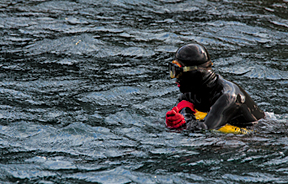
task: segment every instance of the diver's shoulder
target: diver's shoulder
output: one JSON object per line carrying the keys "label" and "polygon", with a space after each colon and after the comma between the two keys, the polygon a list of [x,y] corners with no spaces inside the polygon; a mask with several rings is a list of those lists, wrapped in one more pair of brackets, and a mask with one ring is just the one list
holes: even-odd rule
{"label": "diver's shoulder", "polygon": [[236,83],[232,81],[225,79],[220,75],[218,75],[218,79],[217,81],[218,85],[222,86],[223,91],[221,92],[226,93],[224,92],[229,93],[238,93],[243,90],[242,89],[237,83]]}
{"label": "diver's shoulder", "polygon": [[222,85],[223,87],[228,86],[232,86],[237,85],[238,86],[238,84],[236,84],[236,83],[229,80],[223,78],[221,75],[217,74],[218,80],[217,78],[217,83]]}

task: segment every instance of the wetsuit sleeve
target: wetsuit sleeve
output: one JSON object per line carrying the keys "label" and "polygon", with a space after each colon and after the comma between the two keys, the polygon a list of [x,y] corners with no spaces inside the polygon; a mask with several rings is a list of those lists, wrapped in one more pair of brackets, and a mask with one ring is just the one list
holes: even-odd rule
{"label": "wetsuit sleeve", "polygon": [[232,95],[228,93],[224,94],[222,94],[215,103],[214,103],[206,117],[204,123],[207,127],[207,129],[217,129],[226,124],[229,119],[234,116],[235,113],[239,108],[236,102],[237,98],[236,95]]}
{"label": "wetsuit sleeve", "polygon": [[196,119],[194,115],[195,112],[190,109],[191,108],[185,107],[187,108],[182,108],[184,109],[180,110],[180,113],[184,116],[186,123],[188,123],[196,121]]}
{"label": "wetsuit sleeve", "polygon": [[186,100],[184,100],[180,101],[177,105],[177,106],[180,112],[183,108],[187,108],[191,110],[193,114],[196,112],[194,106],[194,104]]}

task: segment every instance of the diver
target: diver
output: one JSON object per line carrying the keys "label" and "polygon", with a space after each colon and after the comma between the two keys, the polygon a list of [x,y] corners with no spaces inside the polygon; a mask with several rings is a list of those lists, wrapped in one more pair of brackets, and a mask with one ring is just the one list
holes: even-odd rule
{"label": "diver", "polygon": [[[178,104],[166,113],[166,126],[169,128],[182,128],[190,130],[218,129],[227,124],[239,127],[253,126],[259,119],[266,117],[264,113],[244,90],[237,84],[227,80],[212,70],[212,63],[208,52],[205,47],[196,43],[192,43],[179,48],[176,52],[175,59],[169,64],[170,78],[176,78],[176,83],[180,90],[181,94],[178,99]],[[196,113],[205,113],[204,117],[200,118],[196,118]]]}

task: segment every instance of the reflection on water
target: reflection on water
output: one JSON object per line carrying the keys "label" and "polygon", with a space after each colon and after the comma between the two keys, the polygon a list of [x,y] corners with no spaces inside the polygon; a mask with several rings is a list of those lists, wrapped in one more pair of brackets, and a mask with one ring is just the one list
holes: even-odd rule
{"label": "reflection on water", "polygon": [[[287,135],[288,103],[287,95],[288,83],[287,61],[288,55],[288,0],[245,1],[241,0],[227,1],[150,0],[136,1],[130,0],[104,1],[79,0],[74,2],[68,1],[15,1],[5,0],[0,2],[0,79],[0,159],[0,181],[5,183],[171,183],[285,183],[288,179],[287,175],[288,143]],[[177,48],[192,41],[202,42],[209,50],[214,63],[214,70],[229,80],[233,80],[243,86],[252,97],[266,113],[267,118],[258,122],[253,135],[238,135],[222,134],[214,131],[200,133],[182,132],[167,130],[163,122],[165,113],[174,105],[179,93],[177,87],[168,75],[167,66]]]}

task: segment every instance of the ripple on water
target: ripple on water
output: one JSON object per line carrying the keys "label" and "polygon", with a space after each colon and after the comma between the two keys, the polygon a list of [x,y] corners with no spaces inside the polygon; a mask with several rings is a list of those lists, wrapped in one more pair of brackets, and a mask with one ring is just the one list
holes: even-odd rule
{"label": "ripple on water", "polygon": [[52,39],[54,40],[47,39],[40,41],[39,41],[34,44],[29,46],[25,51],[29,55],[39,55],[45,53],[65,54],[70,55],[81,55],[85,54],[90,55],[89,53],[95,53],[101,49],[101,47],[100,46],[104,44],[102,41],[95,39],[92,35],[86,34],[79,36],[65,37],[61,37],[57,39]]}
{"label": "ripple on water", "polygon": [[28,164],[4,164],[0,164],[1,168],[0,166],[1,173],[0,175],[2,179],[5,179],[9,180],[8,178],[15,180],[30,180],[33,178],[46,178],[50,177],[53,178],[57,176],[57,175],[55,172],[51,171],[43,170],[42,167],[34,165]]}
{"label": "ripple on water", "polygon": [[[74,11],[83,8],[81,5],[81,4],[75,2],[63,1],[60,2],[56,1],[51,1],[47,2],[41,2],[36,5],[37,6],[32,6],[30,7],[30,11],[37,12],[46,12],[59,13],[63,13],[67,11]],[[30,6],[26,7],[27,8]]]}
{"label": "ripple on water", "polygon": [[[101,105],[118,105],[122,106],[123,105],[127,105],[132,102],[130,102],[126,101],[128,99],[130,99],[139,92],[139,89],[134,87],[124,86],[120,86],[122,87],[117,87],[113,88],[108,91],[104,92],[105,91],[96,92],[92,92],[88,94],[80,96],[84,96],[77,99],[81,101],[84,102],[95,103]],[[124,101],[123,101],[124,99],[126,100]]]}
{"label": "ripple on water", "polygon": [[282,71],[275,69],[268,68],[264,66],[256,66],[258,67],[253,67],[253,69],[244,75],[250,78],[266,79],[271,80],[288,80],[288,75],[287,71]]}
{"label": "ripple on water", "polygon": [[103,171],[84,173],[80,173],[70,174],[66,176],[69,179],[75,179],[76,181],[80,180],[81,181],[97,183],[109,184],[112,183],[117,183],[121,184],[134,182],[137,183],[155,183],[154,179],[153,178],[149,178],[146,174],[134,172],[123,168],[124,167],[117,167],[114,169]]}
{"label": "ripple on water", "polygon": [[266,173],[253,172],[249,172],[251,173],[242,173],[242,175],[230,174],[225,174],[221,177],[224,179],[233,182],[239,182],[256,183],[263,183],[278,182],[284,182],[284,180],[278,180],[280,179],[272,174]]}
{"label": "ripple on water", "polygon": [[126,56],[130,56],[145,57],[150,57],[154,55],[155,54],[154,51],[147,49],[145,49],[137,47],[131,47],[124,49],[121,53],[121,55]]}
{"label": "ripple on water", "polygon": [[278,70],[282,68],[281,65],[285,65],[286,64],[277,63],[274,65],[278,68],[271,68],[259,63],[255,63],[255,62],[248,59],[243,59],[243,57],[235,56],[232,57],[223,59],[222,58],[215,61],[216,69],[222,73],[227,73],[237,75],[243,75],[244,77],[262,79],[273,80],[277,81],[286,80],[288,79],[288,74],[286,70]]}

